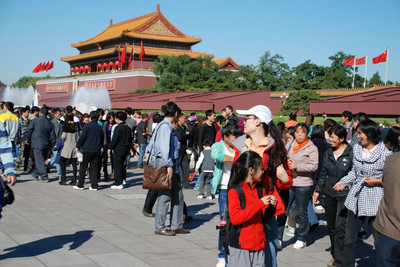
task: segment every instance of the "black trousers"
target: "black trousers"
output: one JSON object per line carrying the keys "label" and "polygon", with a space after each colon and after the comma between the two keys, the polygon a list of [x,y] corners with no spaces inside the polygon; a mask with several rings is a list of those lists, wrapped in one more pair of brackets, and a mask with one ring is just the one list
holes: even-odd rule
{"label": "black trousers", "polygon": [[126,158],[129,153],[129,150],[115,150],[113,155],[114,173],[115,185],[121,185],[123,180],[126,180],[126,173],[125,162]]}
{"label": "black trousers", "polygon": [[28,166],[30,158],[31,150],[31,145],[29,144],[24,144],[24,151],[23,155],[24,159],[24,171],[27,171],[28,170]]}
{"label": "black trousers", "polygon": [[325,212],[327,223],[328,233],[330,238],[331,246],[331,254],[335,261],[335,266],[342,266],[344,241],[346,228],[347,209],[344,205],[345,197],[339,198],[332,198],[328,196],[325,196]]}
{"label": "black trousers", "polygon": [[[60,158],[61,176],[61,180],[64,181],[66,180],[66,166],[67,158],[61,157]],[[73,177],[71,180],[71,182],[76,182],[77,174],[77,158],[70,158],[69,160],[72,165],[73,171]]]}
{"label": "black trousers", "polygon": [[99,153],[98,173],[98,179],[100,179],[101,171],[102,166],[103,168],[103,172],[106,180],[108,180],[108,171],[107,167],[108,161],[108,150],[107,146],[103,146],[103,152],[101,153]]}
{"label": "black trousers", "polygon": [[[355,266],[355,259],[357,240],[358,234],[362,225],[367,217],[369,226],[372,225],[373,221],[375,220],[375,216],[370,217],[364,216],[359,216],[352,211],[348,210],[347,214],[346,227],[343,252],[343,267],[351,267]],[[377,231],[373,228],[373,233],[375,245],[375,249],[377,246]]]}
{"label": "black trousers", "polygon": [[89,163],[90,165],[89,174],[91,182],[91,187],[93,188],[97,188],[98,186],[98,169],[100,154],[100,152],[84,152],[83,155],[83,160],[81,164],[80,163],[79,176],[78,187],[84,187],[84,183],[86,172],[88,168]]}
{"label": "black trousers", "polygon": [[189,160],[188,156],[186,152],[179,154],[179,160],[181,183],[182,187],[189,187],[190,181],[188,180],[189,176],[189,171],[190,173],[189,166]]}

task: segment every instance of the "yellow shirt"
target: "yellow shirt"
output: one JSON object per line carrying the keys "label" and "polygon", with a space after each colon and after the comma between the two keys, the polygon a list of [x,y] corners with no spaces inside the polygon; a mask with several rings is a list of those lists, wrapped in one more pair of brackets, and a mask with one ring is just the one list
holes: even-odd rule
{"label": "yellow shirt", "polygon": [[248,151],[253,151],[260,155],[262,158],[263,156],[263,154],[268,144],[269,140],[269,138],[267,137],[265,137],[261,144],[256,147],[256,149],[252,149],[252,140],[251,138],[247,138],[245,141],[245,145],[246,145]]}

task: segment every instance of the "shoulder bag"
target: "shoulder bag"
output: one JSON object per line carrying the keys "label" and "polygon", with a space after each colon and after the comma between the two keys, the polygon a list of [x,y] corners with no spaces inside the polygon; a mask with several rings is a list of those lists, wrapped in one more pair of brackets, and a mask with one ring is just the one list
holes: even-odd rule
{"label": "shoulder bag", "polygon": [[3,207],[7,205],[11,205],[14,201],[15,198],[12,189],[7,185],[9,184],[5,183],[2,176],[0,176],[0,182],[2,189],[1,202],[1,206]]}
{"label": "shoulder bag", "polygon": [[160,167],[152,167],[148,166],[151,155],[152,150],[155,143],[159,127],[156,133],[154,139],[153,145],[149,153],[149,155],[146,166],[142,167],[144,168],[143,183],[143,189],[158,189],[160,190],[171,189],[171,184],[172,186],[170,179],[168,179],[167,174],[167,167],[164,166]]}

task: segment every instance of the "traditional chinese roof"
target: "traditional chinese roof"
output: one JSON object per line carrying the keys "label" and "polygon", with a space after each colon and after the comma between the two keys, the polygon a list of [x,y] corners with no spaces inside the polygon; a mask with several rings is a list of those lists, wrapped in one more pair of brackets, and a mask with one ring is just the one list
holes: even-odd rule
{"label": "traditional chinese roof", "polygon": [[104,31],[92,38],[71,45],[72,47],[79,48],[88,45],[95,44],[125,36],[133,38],[155,40],[175,42],[194,44],[201,42],[201,39],[186,35],[178,29],[164,17],[160,10],[159,5],[157,5],[157,11],[138,17],[121,22],[112,24],[112,20],[109,26]]}
{"label": "traditional chinese roof", "polygon": [[224,59],[220,59],[212,60],[220,67],[218,68],[235,69],[240,69],[240,65],[237,64],[234,60],[229,57]]}
{"label": "traditional chinese roof", "polygon": [[[169,49],[165,48],[149,47],[145,47],[146,56],[155,56],[164,55],[169,56],[173,55],[177,56],[182,55],[187,55],[194,59],[198,57],[202,57],[207,56],[212,58],[213,55],[197,52],[190,50]],[[111,55],[118,52],[118,49],[122,51],[123,47],[119,47],[115,46],[117,47],[105,49],[97,51],[85,53],[73,56],[66,57],[62,57],[61,60],[65,62],[71,62],[83,59],[98,57],[107,55]],[[141,48],[140,46],[134,46],[134,54],[140,54]],[[127,54],[131,54],[132,45],[127,47]]]}

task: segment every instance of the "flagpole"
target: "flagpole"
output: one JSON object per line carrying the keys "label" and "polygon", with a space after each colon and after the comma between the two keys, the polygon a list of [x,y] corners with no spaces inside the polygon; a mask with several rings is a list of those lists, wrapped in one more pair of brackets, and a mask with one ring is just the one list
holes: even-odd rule
{"label": "flagpole", "polygon": [[352,87],[354,90],[355,86],[355,71],[356,61],[356,57],[354,57],[353,73],[353,82]]}
{"label": "flagpole", "polygon": [[386,68],[385,81],[385,87],[387,84],[387,80],[388,66],[389,51],[389,47],[387,50],[386,64]]}
{"label": "flagpole", "polygon": [[366,79],[367,71],[368,59],[368,55],[366,55],[366,60],[365,71],[364,86],[364,90],[366,87]]}

